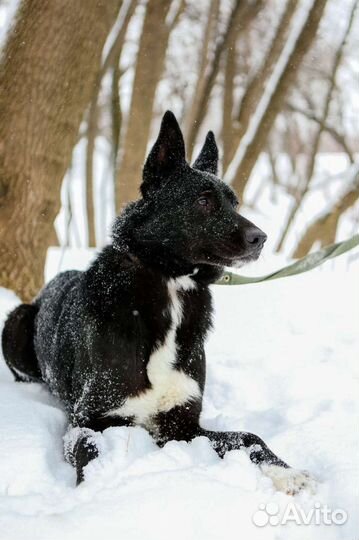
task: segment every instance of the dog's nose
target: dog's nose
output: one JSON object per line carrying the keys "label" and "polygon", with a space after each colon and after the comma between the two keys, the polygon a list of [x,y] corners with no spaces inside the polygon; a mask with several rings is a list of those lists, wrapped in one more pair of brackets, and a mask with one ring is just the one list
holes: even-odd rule
{"label": "dog's nose", "polygon": [[245,230],[245,237],[246,241],[250,246],[255,248],[258,247],[262,247],[265,242],[267,239],[267,235],[257,227],[252,227]]}

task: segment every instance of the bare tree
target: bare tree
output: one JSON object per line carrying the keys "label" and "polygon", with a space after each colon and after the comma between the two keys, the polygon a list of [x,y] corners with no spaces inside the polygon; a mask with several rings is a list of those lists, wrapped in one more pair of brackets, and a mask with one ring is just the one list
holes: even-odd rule
{"label": "bare tree", "polygon": [[340,196],[338,200],[332,205],[332,207],[314,221],[307,229],[298,243],[292,255],[295,258],[300,258],[304,256],[309,252],[313,245],[317,241],[322,245],[333,243],[335,240],[338,223],[341,216],[359,200],[359,174],[358,167],[354,164],[354,174],[349,186]]}
{"label": "bare tree", "polygon": [[233,116],[234,100],[235,78],[237,70],[237,43],[238,37],[234,34],[229,43],[226,53],[224,71],[223,105],[222,122],[222,142],[223,150],[222,167],[225,171],[231,159],[230,152],[234,135]]}
{"label": "bare tree", "polygon": [[[185,132],[189,137],[193,125],[198,106],[198,98],[202,93],[206,84],[210,50],[215,40],[214,37],[217,32],[220,5],[219,0],[212,0],[209,4],[206,25],[204,31],[199,64],[197,70],[198,73],[195,87],[193,93],[193,97],[188,107],[188,114],[185,115]],[[192,144],[188,141],[187,148]]]}
{"label": "bare tree", "polygon": [[286,105],[290,111],[298,113],[309,120],[317,124],[321,127],[323,133],[327,133],[334,139],[347,155],[351,164],[353,164],[355,161],[353,153],[347,141],[345,134],[338,127],[333,125],[327,121],[323,121],[315,112],[311,110],[305,109],[291,102]]}
{"label": "bare tree", "polygon": [[354,3],[351,10],[346,27],[344,31],[343,36],[335,53],[332,67],[326,91],[322,101],[323,105],[316,124],[314,134],[311,143],[307,158],[307,165],[305,169],[303,182],[296,194],[296,198],[288,217],[287,222],[280,239],[277,247],[277,251],[281,250],[291,226],[305,197],[309,191],[311,180],[315,171],[316,160],[320,145],[321,138],[325,128],[336,82],[337,73],[342,61],[344,52],[345,45],[353,24],[356,7],[356,3]]}
{"label": "bare tree", "polygon": [[264,91],[266,83],[275,66],[278,61],[286,40],[291,20],[297,5],[297,0],[287,0],[285,7],[281,16],[273,39],[261,65],[252,78],[246,88],[240,103],[239,112],[233,126],[232,130],[231,143],[228,150],[228,154],[224,163],[224,172],[229,164],[230,163],[241,140],[248,128],[250,120],[257,106]]}
{"label": "bare tree", "polygon": [[290,41],[287,54],[279,59],[278,64],[282,59],[283,64],[279,66],[278,71],[268,80],[267,89],[258,105],[256,118],[252,119],[245,136],[242,140],[224,178],[233,185],[239,195],[243,195],[244,189],[259,155],[264,147],[275,120],[295,79],[302,61],[314,40],[327,0],[315,0],[311,5],[299,30],[295,28],[295,38]]}
{"label": "bare tree", "polygon": [[197,87],[188,115],[188,131],[186,137],[189,156],[192,155],[194,145],[200,128],[205,117],[210,96],[221,65],[221,60],[225,52],[233,45],[235,40],[243,30],[247,28],[251,21],[264,6],[263,0],[246,1],[236,0],[228,19],[226,27],[216,47],[209,65],[202,72],[202,78],[199,78]]}
{"label": "bare tree", "polygon": [[141,35],[131,99],[131,103],[122,151],[122,156],[117,177],[116,202],[116,207],[119,211],[122,205],[138,197],[138,188],[150,130],[156,89],[163,70],[170,33],[175,25],[184,6],[183,1],[179,6],[176,13],[169,22],[168,18],[171,10],[172,1],[166,0],[148,0],[143,27]]}
{"label": "bare tree", "polygon": [[25,300],[30,300],[43,283],[43,269],[49,238],[52,232],[54,219],[59,209],[61,183],[69,164],[83,114],[91,98],[92,89],[100,66],[102,48],[118,11],[119,5],[118,0],[89,1],[85,0],[23,0],[19,8],[15,23],[8,37],[2,57],[0,71],[0,281],[3,286],[13,289]]}
{"label": "bare tree", "polygon": [[93,164],[96,138],[98,134],[98,127],[99,113],[98,102],[101,86],[103,79],[109,70],[113,69],[112,102],[112,110],[116,111],[115,115],[112,115],[113,127],[113,149],[115,153],[114,162],[116,159],[118,150],[120,130],[120,111],[118,81],[120,75],[118,65],[128,25],[135,10],[137,5],[137,0],[132,0],[127,6],[127,10],[123,18],[122,24],[105,59],[97,76],[91,101],[88,113],[87,130],[86,171],[86,200],[88,231],[88,245],[92,247],[96,246],[95,221],[95,207],[93,197]]}

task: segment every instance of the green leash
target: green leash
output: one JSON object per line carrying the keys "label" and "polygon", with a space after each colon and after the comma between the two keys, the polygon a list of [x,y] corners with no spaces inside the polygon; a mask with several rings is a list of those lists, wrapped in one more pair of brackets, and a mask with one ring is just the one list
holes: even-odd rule
{"label": "green leash", "polygon": [[261,282],[299,274],[306,272],[315,268],[322,264],[328,260],[336,257],[350,250],[359,245],[359,233],[351,238],[345,241],[329,245],[325,247],[317,252],[311,253],[295,262],[274,272],[263,276],[255,277],[249,277],[243,276],[230,272],[225,272],[221,278],[215,283],[218,285],[238,285]]}

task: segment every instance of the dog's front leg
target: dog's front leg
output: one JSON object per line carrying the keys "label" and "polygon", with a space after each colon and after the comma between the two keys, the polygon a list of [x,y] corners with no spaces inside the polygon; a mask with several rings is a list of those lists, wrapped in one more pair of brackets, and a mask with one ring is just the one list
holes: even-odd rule
{"label": "dog's front leg", "polygon": [[275,455],[259,437],[251,433],[243,432],[224,432],[207,430],[200,427],[199,423],[201,407],[201,403],[198,401],[185,406],[175,407],[168,412],[159,414],[156,419],[157,433],[153,433],[155,438],[159,444],[164,444],[168,441],[173,440],[184,440],[189,441],[199,436],[204,436],[209,438],[213,447],[219,456],[223,457],[227,451],[241,449],[245,449],[252,461],[259,465],[265,464],[272,465],[276,465],[285,468],[290,468],[287,464]]}
{"label": "dog's front leg", "polygon": [[88,428],[70,427],[67,432],[64,438],[64,451],[65,459],[76,469],[77,481],[78,486],[84,479],[84,468],[89,462],[98,457],[99,453],[99,437],[101,437],[100,433]]}
{"label": "dog's front leg", "polygon": [[157,428],[153,434],[156,441],[161,447],[170,440],[184,440],[189,442],[195,438],[201,436],[207,437],[210,441],[213,448],[222,459],[229,450],[245,450],[252,462],[259,466],[263,473],[271,479],[275,487],[279,490],[292,495],[305,488],[313,492],[315,488],[315,483],[307,473],[291,467],[272,452],[260,437],[254,434],[246,432],[225,432],[206,430],[199,426],[200,404],[196,403],[189,406],[177,407],[168,412],[157,416]]}
{"label": "dog's front leg", "polygon": [[228,450],[244,449],[253,463],[259,466],[263,473],[270,478],[277,489],[291,495],[298,493],[301,489],[307,489],[313,493],[315,490],[315,482],[306,471],[301,471],[291,467],[273,453],[260,437],[254,434],[246,432],[216,432],[199,428],[199,434],[209,438],[213,447],[219,456],[223,457]]}
{"label": "dog's front leg", "polygon": [[218,432],[199,428],[199,434],[209,438],[213,447],[219,456],[223,457],[227,451],[233,450],[244,449],[247,453],[253,463],[260,465],[264,464],[282,466],[280,467],[289,468],[289,466],[272,452],[260,437],[254,434],[246,432]]}

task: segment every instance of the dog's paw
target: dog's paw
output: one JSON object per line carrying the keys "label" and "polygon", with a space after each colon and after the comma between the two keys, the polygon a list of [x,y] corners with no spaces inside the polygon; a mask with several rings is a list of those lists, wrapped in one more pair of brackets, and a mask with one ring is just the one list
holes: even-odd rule
{"label": "dog's paw", "polygon": [[266,464],[261,466],[261,469],[264,474],[272,480],[274,486],[277,490],[293,496],[299,493],[300,491],[305,490],[313,494],[316,492],[316,482],[307,471],[301,471],[290,467],[286,468],[276,465],[270,465]]}

